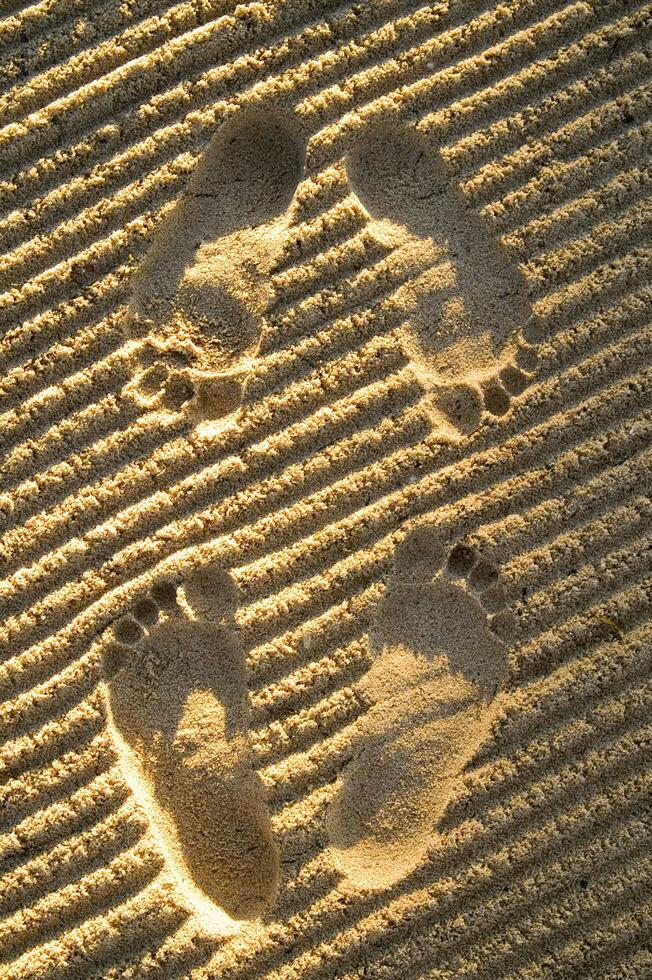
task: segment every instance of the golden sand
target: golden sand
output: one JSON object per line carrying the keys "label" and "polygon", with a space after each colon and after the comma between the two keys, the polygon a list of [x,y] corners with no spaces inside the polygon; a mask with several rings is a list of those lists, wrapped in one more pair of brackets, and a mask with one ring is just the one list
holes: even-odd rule
{"label": "golden sand", "polygon": [[651,598],[650,169],[650,4],[607,0],[414,3],[409,0],[191,0],[172,6],[153,0],[0,0],[0,383],[2,615],[0,681],[0,976],[14,980],[80,978],[432,978],[438,980],[623,980],[652,977],[649,847]]}

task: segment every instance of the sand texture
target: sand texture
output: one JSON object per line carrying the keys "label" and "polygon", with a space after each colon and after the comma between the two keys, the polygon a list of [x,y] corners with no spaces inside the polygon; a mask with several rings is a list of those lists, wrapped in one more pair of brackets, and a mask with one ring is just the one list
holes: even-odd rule
{"label": "sand texture", "polygon": [[650,821],[650,663],[652,659],[652,184],[652,4],[625,0],[440,0],[185,0],[0,0],[0,977],[7,980],[431,978],[435,980],[642,980],[652,977]]}

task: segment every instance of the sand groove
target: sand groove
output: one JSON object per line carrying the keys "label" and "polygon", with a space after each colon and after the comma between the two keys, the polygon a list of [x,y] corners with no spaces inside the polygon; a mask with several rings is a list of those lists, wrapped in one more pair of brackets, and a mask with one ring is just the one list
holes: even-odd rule
{"label": "sand groove", "polygon": [[[525,483],[524,489],[526,490],[526,495],[525,499],[527,499],[527,492],[529,487],[538,487],[537,492],[540,493],[542,488],[545,494],[547,491],[547,487],[554,477],[563,486],[565,480],[569,478],[564,475],[564,469],[568,470],[568,476],[572,476],[575,470],[577,456],[573,450],[567,456],[566,460],[562,460],[562,465],[558,465],[553,471],[546,474],[542,469],[533,474],[531,480],[524,481],[521,477],[521,484]],[[590,459],[590,446],[593,450],[595,454],[597,450],[597,458],[604,454],[604,438],[599,438],[589,442],[588,451],[583,454],[587,459]],[[432,491],[428,494],[426,493],[427,489],[427,481],[423,480],[420,488],[422,493],[426,494],[426,499],[429,495],[431,499],[441,499],[441,492],[433,494]],[[573,419],[572,431],[574,435],[577,435],[578,419]],[[61,652],[61,643],[63,636],[59,634],[57,646]],[[391,505],[391,510],[395,510],[396,504],[390,497]],[[545,426],[541,434],[544,439],[547,431]],[[629,397],[633,397],[628,386],[626,390]],[[629,432],[629,424],[623,431]],[[39,660],[42,661],[43,652],[39,656]],[[513,490],[511,487],[508,493],[513,494]],[[641,435],[646,431],[644,430],[639,430]],[[501,502],[499,494],[497,503]],[[613,411],[613,401],[610,406]],[[625,444],[624,443],[623,449],[626,453]],[[29,625],[29,618],[25,622]],[[363,485],[363,490],[367,489]],[[616,394],[612,391],[612,395]],[[568,431],[571,431],[570,426]],[[599,463],[597,468],[600,468]],[[512,484],[515,482],[511,480]]]}
{"label": "sand groove", "polygon": [[[0,238],[1,475],[0,777],[0,972],[11,978],[434,976],[440,978],[646,977],[649,882],[647,836],[652,569],[650,482],[650,5],[612,0],[457,2],[279,0],[251,3],[0,2],[1,113]],[[122,332],[135,308],[132,290],[151,240],[174,220],[174,207],[228,119],[258,111],[296,119],[306,157],[297,187],[269,218],[283,242],[263,284],[267,292],[236,413],[202,426],[184,403],[145,402],[132,381],[143,338]],[[408,683],[404,660],[393,695],[382,694],[411,621],[410,649],[430,639],[472,671],[437,617],[415,640],[410,574],[425,595],[445,593],[482,630],[495,619],[501,678],[475,663],[491,696],[469,708],[468,738],[435,786],[410,781],[425,709],[398,696]],[[155,674],[185,629],[190,649],[217,608],[197,584],[216,567],[238,594],[220,622],[225,634],[199,693],[189,666],[182,744],[170,741],[173,776],[137,742],[145,714],[119,716],[119,675],[141,656]],[[230,807],[224,772],[237,786],[247,833],[264,828],[247,853],[228,849],[228,821],[214,840],[204,834],[205,864],[219,851],[219,873],[202,884],[210,909],[187,886],[201,880],[202,861],[177,851],[124,753],[125,738],[174,810],[168,779],[205,780],[221,810]],[[365,782],[370,771],[380,786],[411,733],[400,796],[429,818],[391,835],[387,814]],[[398,133],[396,161],[412,139],[435,161],[425,183],[406,155],[394,174],[368,136],[374,131]],[[449,570],[413,571],[396,558],[424,521]],[[379,825],[393,848],[412,826],[410,856],[387,872]],[[432,654],[429,704],[455,701]],[[151,612],[152,597],[169,581],[178,586],[179,610]],[[478,289],[478,254],[492,254],[494,295]],[[218,727],[219,774],[196,719]],[[432,772],[440,745],[430,732],[423,773]],[[211,241],[211,197],[196,234]],[[226,648],[240,665],[223,691]],[[395,195],[371,192],[373,166]],[[281,870],[265,873],[263,837]],[[250,256],[265,232],[247,230]],[[417,217],[403,207],[418,189]],[[163,712],[175,717],[171,683]],[[361,870],[355,847],[374,859]],[[115,629],[121,648],[104,646]]]}

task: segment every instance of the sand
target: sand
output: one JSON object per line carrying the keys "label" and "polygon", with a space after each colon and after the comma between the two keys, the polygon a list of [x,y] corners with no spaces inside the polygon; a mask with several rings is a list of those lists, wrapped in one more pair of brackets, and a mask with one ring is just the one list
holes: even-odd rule
{"label": "sand", "polygon": [[645,3],[524,0],[503,3],[303,0],[200,0],[170,6],[154,0],[0,0],[0,382],[2,622],[0,629],[0,976],[11,980],[81,978],[432,978],[436,980],[627,980],[652,976],[650,881],[649,671],[652,652],[650,284],[651,8]]}

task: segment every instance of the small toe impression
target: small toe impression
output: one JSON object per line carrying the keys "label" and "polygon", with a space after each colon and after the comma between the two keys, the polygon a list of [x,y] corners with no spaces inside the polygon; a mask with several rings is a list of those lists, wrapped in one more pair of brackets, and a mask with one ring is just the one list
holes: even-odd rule
{"label": "small toe impression", "polygon": [[136,602],[133,608],[133,614],[136,620],[143,626],[149,626],[153,625],[157,622],[159,614],[158,606],[154,600],[148,597],[144,597]]}
{"label": "small toe impression", "polygon": [[162,390],[163,390],[169,375],[169,368],[164,364],[156,364],[146,369],[138,378],[140,388],[148,395],[153,395]]}
{"label": "small toe impression", "polygon": [[516,353],[515,359],[517,367],[530,375],[537,371],[539,363],[539,351],[537,346],[530,344],[525,341],[522,341]]}
{"label": "small toe impression", "polygon": [[483,591],[496,582],[498,576],[498,572],[495,566],[491,563],[485,560],[479,560],[470,571],[468,577],[469,583],[472,589],[477,592]]}
{"label": "small toe impression", "polygon": [[264,223],[285,211],[301,178],[305,160],[305,144],[296,118],[263,108],[242,111],[230,118],[220,129],[205,152],[190,182],[189,196],[214,198],[214,209],[220,211],[223,226],[221,234],[226,234],[247,226],[253,227]]}
{"label": "small toe impression", "polygon": [[161,608],[167,610],[171,610],[177,606],[178,587],[175,582],[169,579],[160,579],[153,584],[150,590],[151,599]]}
{"label": "small toe impression", "polygon": [[510,397],[500,383],[496,380],[492,380],[485,383],[483,387],[484,404],[487,411],[493,415],[499,417],[505,415],[508,411],[510,407]]}
{"label": "small toe impression", "polygon": [[482,387],[482,391],[485,409],[493,415],[499,417],[505,415],[511,407],[511,400],[524,392],[529,384],[529,378],[527,374],[514,364],[509,364],[500,370],[497,376],[487,380]]}
{"label": "small toe impression", "polygon": [[504,607],[507,601],[507,597],[503,585],[497,580],[495,583],[484,590],[479,596],[480,601],[485,610],[489,613],[497,613]]}
{"label": "small toe impression", "polygon": [[238,592],[237,587],[230,573],[221,566],[212,564],[194,569],[189,575],[183,587],[186,601],[195,613],[205,618],[230,621],[234,618],[238,604]]}
{"label": "small toe impression", "polygon": [[511,364],[503,368],[499,376],[502,383],[507,392],[513,396],[517,396],[523,393],[528,386],[529,380],[526,374],[516,366]]}
{"label": "small toe impression", "polygon": [[136,619],[130,616],[125,616],[115,622],[113,628],[114,635],[117,641],[124,644],[133,645],[139,642],[144,635],[142,627]]}
{"label": "small toe impression", "polygon": [[122,670],[129,665],[133,653],[128,646],[124,644],[111,639],[105,639],[101,649],[102,669],[103,675],[105,679],[109,680]]}
{"label": "small toe impression", "polygon": [[161,400],[164,406],[172,411],[178,411],[191,401],[194,395],[194,387],[190,379],[184,374],[180,372],[175,372],[168,375],[163,388]]}

